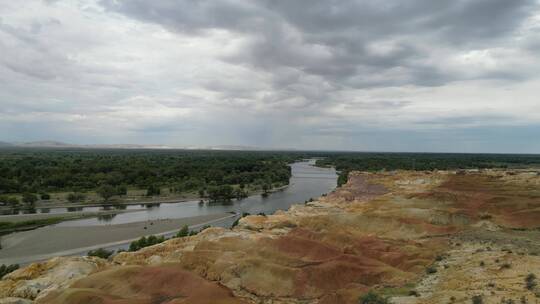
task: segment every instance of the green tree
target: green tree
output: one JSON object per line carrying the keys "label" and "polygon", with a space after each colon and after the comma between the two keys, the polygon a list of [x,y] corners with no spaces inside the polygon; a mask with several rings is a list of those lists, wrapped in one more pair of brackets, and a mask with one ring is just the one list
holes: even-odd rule
{"label": "green tree", "polygon": [[126,195],[127,195],[127,189],[126,185],[121,185],[116,187],[116,195],[121,195],[119,196]]}
{"label": "green tree", "polygon": [[89,251],[87,255],[90,256],[101,257],[99,258],[107,259],[115,252],[111,251],[101,248],[98,249]]}
{"label": "green tree", "polygon": [[106,202],[117,193],[116,189],[113,186],[109,185],[101,185],[97,190],[98,195],[100,195],[104,200]]}
{"label": "green tree", "polygon": [[29,193],[24,193],[22,197],[23,202],[30,205],[36,204],[35,203],[38,199],[38,198],[35,194]]}
{"label": "green tree", "polygon": [[0,202],[5,204],[6,205],[13,207],[17,206],[19,204],[19,200],[15,197],[7,196],[3,195],[5,196],[0,196]]}
{"label": "green tree", "polygon": [[162,242],[166,239],[162,236],[157,237],[153,235],[151,235],[147,237],[142,237],[138,240],[132,242],[129,247],[129,251],[136,251],[145,247],[151,246]]}
{"label": "green tree", "polygon": [[181,229],[177,234],[176,237],[184,237],[189,235],[189,229],[188,225],[184,225]]}
{"label": "green tree", "polygon": [[242,199],[247,197],[248,196],[246,191],[241,188],[238,188],[234,190],[234,195],[236,198],[237,199]]}
{"label": "green tree", "polygon": [[347,183],[348,179],[348,176],[349,172],[347,171],[341,171],[338,176],[337,185],[338,187],[343,185]]}
{"label": "green tree", "polygon": [[160,195],[161,191],[160,187],[155,185],[150,185],[147,190],[147,196],[156,196]]}
{"label": "green tree", "polygon": [[222,185],[220,186],[209,186],[207,190],[209,200],[214,202],[219,201],[228,201],[235,197],[234,190],[232,186],[230,185]]}
{"label": "green tree", "polygon": [[85,199],[85,195],[81,193],[75,192],[76,193],[72,193],[68,194],[67,199],[70,203],[74,203],[83,201]]}

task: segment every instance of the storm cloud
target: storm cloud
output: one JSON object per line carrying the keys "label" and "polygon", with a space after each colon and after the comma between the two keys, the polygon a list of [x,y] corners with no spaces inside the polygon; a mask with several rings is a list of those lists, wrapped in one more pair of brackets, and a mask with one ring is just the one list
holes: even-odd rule
{"label": "storm cloud", "polygon": [[375,1],[368,0],[318,1],[236,1],[116,0],[86,1],[37,1],[5,2],[0,7],[0,49],[4,55],[0,60],[0,139],[12,141],[51,139],[79,142],[161,143],[181,146],[226,144],[314,149],[485,152],[540,152],[540,142],[525,140],[516,145],[523,132],[540,131],[540,105],[535,96],[540,85],[540,4],[537,0]]}

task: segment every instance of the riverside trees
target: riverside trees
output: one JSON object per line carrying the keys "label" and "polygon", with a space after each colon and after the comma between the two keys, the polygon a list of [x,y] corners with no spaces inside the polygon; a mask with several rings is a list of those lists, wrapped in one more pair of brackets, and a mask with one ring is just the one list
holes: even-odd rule
{"label": "riverside trees", "polygon": [[127,188],[145,190],[151,196],[160,194],[160,190],[167,189],[174,193],[207,193],[216,199],[241,197],[246,191],[241,185],[248,189],[260,188],[268,181],[274,185],[286,185],[291,175],[288,164],[299,156],[283,152],[214,151],[160,150],[87,150],[79,149],[71,150],[9,149],[0,151],[0,195],[7,194],[64,192],[81,193],[96,191],[106,201],[117,195],[126,194]]}

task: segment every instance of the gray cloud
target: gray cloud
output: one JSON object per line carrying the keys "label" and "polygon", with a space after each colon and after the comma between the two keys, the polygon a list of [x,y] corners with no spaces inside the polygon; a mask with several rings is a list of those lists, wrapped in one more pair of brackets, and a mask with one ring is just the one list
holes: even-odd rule
{"label": "gray cloud", "polygon": [[[481,47],[495,47],[509,43],[505,39],[514,34],[528,17],[537,11],[537,2],[533,0],[508,1],[504,0],[489,0],[433,1],[429,0],[403,1],[303,1],[157,1],[150,2],[141,0],[121,1],[103,0],[103,4],[109,9],[148,22],[160,24],[171,30],[189,34],[198,35],[213,29],[222,29],[248,35],[248,41],[241,51],[225,58],[236,64],[243,64],[273,72],[284,67],[295,69],[307,74],[320,76],[334,85],[344,85],[357,88],[377,86],[413,85],[428,86],[441,85],[453,81],[477,78],[522,80],[516,71],[492,71],[472,78],[459,71],[447,71],[435,62],[424,60],[434,55],[431,46],[448,48],[453,53]],[[372,79],[371,74],[384,74],[383,79]],[[282,82],[277,79],[274,84],[278,85]],[[436,56],[433,60],[445,60]]]}
{"label": "gray cloud", "polygon": [[[27,0],[23,6],[8,1],[0,10],[0,140],[38,139],[49,132],[52,139],[72,141],[97,140],[112,142],[133,141],[174,144],[235,144],[277,146],[296,146],[306,148],[395,149],[421,146],[427,150],[453,146],[441,144],[436,134],[447,134],[454,143],[465,137],[460,133],[469,127],[472,137],[477,138],[489,133],[490,127],[535,130],[540,123],[540,107],[534,97],[539,85],[540,5],[537,0],[376,1],[372,0],[288,1],[263,0],[259,1],[227,0],[222,1],[132,0]],[[475,150],[484,141],[476,139]]]}

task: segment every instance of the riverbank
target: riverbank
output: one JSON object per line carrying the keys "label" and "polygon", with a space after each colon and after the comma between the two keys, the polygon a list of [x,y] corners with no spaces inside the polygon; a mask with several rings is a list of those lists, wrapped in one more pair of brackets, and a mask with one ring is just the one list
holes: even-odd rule
{"label": "riverbank", "polygon": [[10,215],[0,217],[0,235],[4,235],[16,232],[31,230],[46,226],[60,223],[65,221],[83,219],[104,216],[114,216],[118,214],[141,211],[145,209],[135,209],[131,210],[112,210],[92,211],[85,212],[81,211],[77,212],[60,213],[48,214],[50,213]]}
{"label": "riverbank", "polygon": [[225,213],[176,219],[166,219],[105,226],[67,227],[44,227],[33,230],[10,234],[1,238],[2,248],[0,252],[0,264],[25,263],[47,259],[52,257],[79,254],[94,249],[113,246],[131,242],[143,236],[168,234],[180,229],[183,225],[187,225],[193,228],[236,216],[235,214]]}
{"label": "riverbank", "polygon": [[[70,203],[62,202],[53,202],[41,201],[35,204],[34,209],[54,209],[60,208],[73,209],[81,208],[102,207],[111,207],[143,205],[179,203],[203,200],[206,203],[208,199],[195,196],[162,196],[160,197],[150,197],[143,199],[140,197],[135,198],[133,197],[127,198],[123,200],[117,200],[106,203],[104,202]],[[283,191],[291,185],[286,183],[286,185],[275,187],[267,191],[268,194]],[[248,197],[261,195],[265,192],[260,189],[250,191]],[[0,207],[0,212],[8,212],[14,208]],[[5,216],[1,215],[0,218],[0,223]],[[34,213],[38,215],[43,213]],[[13,215],[4,215],[8,217]],[[26,215],[25,213],[20,215]]]}

